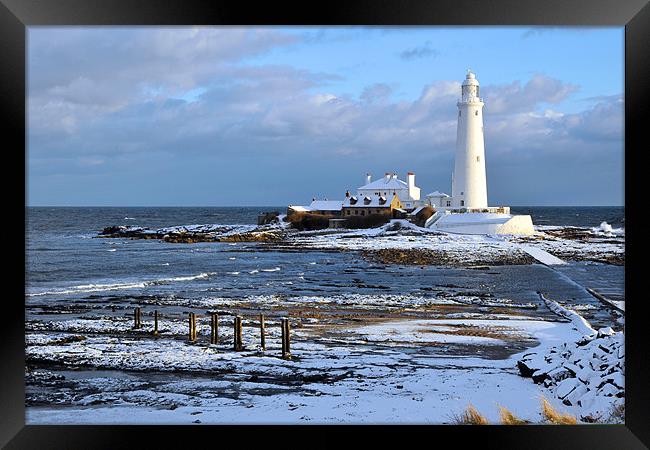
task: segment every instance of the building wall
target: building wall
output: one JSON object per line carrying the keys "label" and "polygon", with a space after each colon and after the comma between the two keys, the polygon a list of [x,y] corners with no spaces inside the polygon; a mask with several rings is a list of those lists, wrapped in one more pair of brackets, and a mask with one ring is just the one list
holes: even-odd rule
{"label": "building wall", "polygon": [[[427,204],[439,209],[439,208],[443,208],[452,207],[453,203],[451,197],[427,197]],[[446,203],[449,202],[449,204]]]}
{"label": "building wall", "polygon": [[329,216],[338,217],[341,215],[341,211],[325,210],[314,210],[309,212],[313,214],[325,215]]}
{"label": "building wall", "polygon": [[388,207],[378,208],[362,208],[364,207],[346,208],[344,206],[342,213],[342,217],[361,216],[367,216],[373,214],[379,214],[392,215],[392,209],[389,205]]}
{"label": "building wall", "polygon": [[[450,233],[464,234],[493,235],[505,234],[516,235],[531,235],[535,233],[534,227],[530,215],[519,215],[502,217],[502,214],[488,213],[482,214],[484,220],[474,220],[472,212],[464,214],[452,214],[444,216],[434,223],[433,228]],[[491,214],[495,219],[490,218]]]}

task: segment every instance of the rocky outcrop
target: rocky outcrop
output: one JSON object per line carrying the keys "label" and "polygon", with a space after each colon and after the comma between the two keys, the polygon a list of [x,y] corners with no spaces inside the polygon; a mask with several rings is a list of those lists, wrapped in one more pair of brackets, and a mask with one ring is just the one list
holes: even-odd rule
{"label": "rocky outcrop", "polygon": [[533,382],[545,385],[563,404],[578,408],[581,420],[588,422],[605,420],[609,421],[609,415],[613,414],[612,405],[619,407],[623,405],[622,401],[617,404],[612,398],[621,398],[625,397],[624,384],[624,334],[608,327],[595,331],[589,322],[576,312],[568,309],[538,293],[549,309],[560,317],[571,322],[573,328],[584,335],[576,341],[568,342],[540,351],[525,354],[516,364],[522,376],[532,378]]}
{"label": "rocky outcrop", "polygon": [[156,239],[172,243],[224,242],[278,242],[283,240],[285,232],[281,228],[275,227],[233,226],[207,225],[172,227],[156,229],[152,229],[145,227],[119,226],[112,226],[104,228],[96,237],[109,238],[152,239]]}
{"label": "rocky outcrop", "polygon": [[505,253],[498,255],[488,255],[484,258],[478,257],[465,261],[460,261],[456,255],[443,251],[428,249],[390,249],[366,250],[361,253],[367,259],[385,264],[424,265],[446,265],[457,266],[461,265],[472,266],[482,266],[514,264],[531,264],[535,262],[533,258],[522,252]]}
{"label": "rocky outcrop", "polygon": [[535,383],[542,384],[558,399],[565,405],[575,407],[582,421],[591,422],[607,419],[612,412],[612,405],[622,404],[625,393],[625,362],[624,337],[622,332],[615,332],[609,327],[600,330],[595,334],[586,336],[575,342],[567,342],[540,352],[527,353],[516,364],[522,376],[531,378]]}

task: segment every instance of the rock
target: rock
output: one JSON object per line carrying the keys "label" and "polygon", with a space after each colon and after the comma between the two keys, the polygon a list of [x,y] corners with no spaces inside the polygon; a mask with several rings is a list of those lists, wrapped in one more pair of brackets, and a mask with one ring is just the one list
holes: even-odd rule
{"label": "rock", "polygon": [[612,397],[617,395],[620,391],[620,389],[616,388],[613,384],[607,383],[606,383],[598,390],[598,394],[601,395],[608,397]]}
{"label": "rock", "polygon": [[521,360],[517,362],[517,366],[520,372],[520,375],[527,378],[530,378],[537,369],[529,367],[526,363],[525,361]]}
{"label": "rock", "polygon": [[561,366],[548,372],[548,376],[553,382],[557,383],[572,376],[572,373],[566,368]]}
{"label": "rock", "polygon": [[614,330],[610,327],[603,327],[605,328],[601,328],[598,330],[597,337],[600,338],[607,336],[611,336],[615,334]]}
{"label": "rock", "polygon": [[559,383],[557,387],[555,392],[557,396],[561,399],[563,399],[579,386],[580,382],[574,378],[567,378]]}
{"label": "rock", "polygon": [[548,373],[545,371],[541,370],[537,370],[532,374],[532,378],[534,383],[538,384],[549,378]]}
{"label": "rock", "polygon": [[579,400],[588,392],[588,388],[581,383],[579,383],[577,387],[574,389],[564,398],[563,403],[571,405],[577,405]]}

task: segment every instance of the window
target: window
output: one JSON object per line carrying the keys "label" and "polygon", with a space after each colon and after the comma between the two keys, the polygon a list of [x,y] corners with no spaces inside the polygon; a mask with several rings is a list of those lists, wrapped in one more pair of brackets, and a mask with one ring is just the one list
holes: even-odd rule
{"label": "window", "polygon": [[447,207],[450,207],[451,205],[451,201],[447,201],[446,204]]}
{"label": "window", "polygon": [[355,215],[358,215],[358,210],[355,210]]}
{"label": "window", "polygon": [[362,210],[361,212],[361,216],[365,216],[365,210]]}
{"label": "window", "polygon": [[479,162],[480,162],[480,156],[476,156],[476,161]]}
{"label": "window", "polygon": [[461,200],[460,205],[460,206],[464,206],[464,200]]}
{"label": "window", "polygon": [[347,215],[350,215],[350,210],[347,210]]}
{"label": "window", "polygon": [[475,111],[475,116],[478,116],[478,110]]}

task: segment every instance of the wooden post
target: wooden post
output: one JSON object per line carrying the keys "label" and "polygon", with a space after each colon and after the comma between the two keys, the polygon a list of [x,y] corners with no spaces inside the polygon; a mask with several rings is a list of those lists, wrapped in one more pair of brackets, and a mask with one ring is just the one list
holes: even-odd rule
{"label": "wooden post", "polygon": [[240,351],[243,349],[242,332],[242,316],[235,316],[234,321],[234,351]]}
{"label": "wooden post", "polygon": [[134,329],[139,329],[141,326],[140,307],[136,307],[134,310]]}
{"label": "wooden post", "polygon": [[196,318],[196,314],[194,313],[192,313],[192,325],[193,341],[196,341],[197,337],[197,331]]}
{"label": "wooden post", "polygon": [[195,313],[191,312],[190,314],[189,312],[189,339],[192,343],[196,341],[196,318]]}
{"label": "wooden post", "polygon": [[290,323],[289,318],[287,318],[285,323],[286,333],[286,348],[287,354],[289,358],[291,357],[290,344]]}
{"label": "wooden post", "polygon": [[210,343],[213,344],[218,344],[218,314],[214,313],[211,316],[211,339]]}
{"label": "wooden post", "polygon": [[262,351],[265,351],[265,319],[263,314],[260,314],[260,343]]}
{"label": "wooden post", "polygon": [[158,326],[158,312],[156,309],[154,312],[154,327],[153,334],[154,336],[158,336],[159,335]]}
{"label": "wooden post", "polygon": [[290,319],[286,318],[281,319],[282,341],[282,359],[290,359],[291,355],[290,354],[290,333],[289,320]]}

